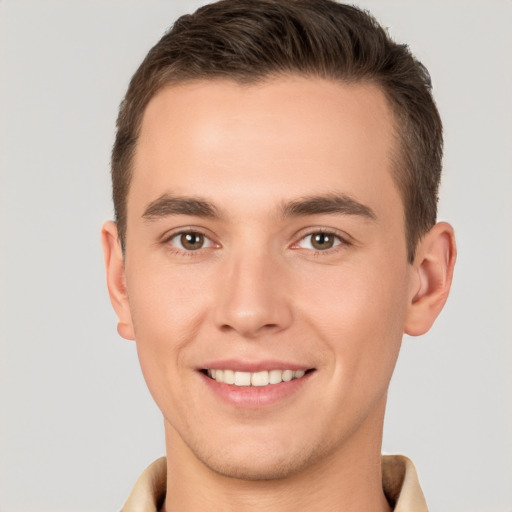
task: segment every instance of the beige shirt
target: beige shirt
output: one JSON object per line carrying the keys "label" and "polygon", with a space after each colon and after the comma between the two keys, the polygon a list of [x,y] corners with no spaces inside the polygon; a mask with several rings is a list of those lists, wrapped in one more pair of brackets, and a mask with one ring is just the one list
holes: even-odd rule
{"label": "beige shirt", "polygon": [[[386,455],[382,457],[383,487],[386,496],[391,504],[394,504],[394,512],[428,512],[424,496],[420,487],[416,471],[413,464],[407,457],[399,455]],[[137,481],[121,512],[157,512],[164,500],[166,491],[166,458],[162,457],[151,464],[142,474]]]}

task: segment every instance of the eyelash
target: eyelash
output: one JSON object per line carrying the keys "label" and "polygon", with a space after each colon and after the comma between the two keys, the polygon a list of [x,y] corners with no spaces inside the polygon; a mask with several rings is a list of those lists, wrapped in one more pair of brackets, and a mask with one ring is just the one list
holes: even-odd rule
{"label": "eyelash", "polygon": [[[162,240],[162,243],[168,248],[171,253],[176,254],[182,256],[192,257],[199,256],[206,250],[213,248],[217,245],[210,237],[200,230],[196,229],[183,229],[178,232],[174,232]],[[187,235],[197,235],[204,238],[204,240],[209,242],[209,245],[206,247],[201,247],[195,250],[189,250],[182,248],[177,247],[172,244],[172,240]]]}
{"label": "eyelash", "polygon": [[320,235],[331,236],[335,239],[337,243],[332,247],[325,249],[321,250],[312,248],[313,249],[305,249],[309,251],[312,251],[315,256],[329,255],[345,248],[352,245],[347,236],[343,235],[336,231],[331,229],[321,228],[313,228],[299,238],[299,240],[292,245],[292,249],[298,250],[303,249],[298,245],[309,237],[313,237],[315,235]]}
{"label": "eyelash", "polygon": [[[178,232],[174,232],[161,241],[172,253],[189,257],[199,256],[206,250],[217,247],[220,247],[210,237],[200,230],[196,229],[184,229]],[[292,249],[298,250],[303,249],[298,245],[309,237],[320,234],[327,236],[331,236],[335,238],[337,242],[334,246],[327,249],[321,250],[312,248],[312,249],[307,248],[306,251],[313,251],[313,255],[324,255],[331,254],[353,244],[346,237],[331,229],[321,228],[315,228],[300,236],[299,240],[291,245]],[[197,235],[204,238],[210,244],[206,247],[203,246],[195,250],[189,250],[175,246],[170,242],[174,239],[188,234],[193,235]]]}

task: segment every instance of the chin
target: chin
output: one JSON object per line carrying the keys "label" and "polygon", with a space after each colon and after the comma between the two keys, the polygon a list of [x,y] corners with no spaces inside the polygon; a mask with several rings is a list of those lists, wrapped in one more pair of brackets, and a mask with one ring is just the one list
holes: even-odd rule
{"label": "chin", "polygon": [[208,460],[202,462],[211,470],[219,475],[224,477],[248,481],[266,481],[284,479],[293,475],[300,471],[305,465],[295,460],[275,461],[275,460],[266,462],[262,461],[245,461],[241,462],[229,461],[216,461]]}
{"label": "chin", "polygon": [[320,449],[308,449],[303,446],[291,451],[289,446],[273,446],[270,442],[267,447],[262,448],[246,443],[244,447],[232,447],[221,452],[214,452],[207,455],[195,452],[196,457],[208,468],[215,473],[224,477],[249,481],[265,481],[285,479],[299,473],[312,465],[321,457]]}

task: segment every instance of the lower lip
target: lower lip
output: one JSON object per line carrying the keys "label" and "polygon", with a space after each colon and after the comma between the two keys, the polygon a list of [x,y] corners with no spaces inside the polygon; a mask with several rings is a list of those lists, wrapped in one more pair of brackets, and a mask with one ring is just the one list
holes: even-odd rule
{"label": "lower lip", "polygon": [[272,384],[265,386],[239,386],[222,383],[220,383],[201,372],[199,373],[210,390],[226,403],[242,408],[259,408],[274,405],[297,393],[310,378],[313,372],[306,373],[303,377],[286,382],[282,382],[278,384]]}

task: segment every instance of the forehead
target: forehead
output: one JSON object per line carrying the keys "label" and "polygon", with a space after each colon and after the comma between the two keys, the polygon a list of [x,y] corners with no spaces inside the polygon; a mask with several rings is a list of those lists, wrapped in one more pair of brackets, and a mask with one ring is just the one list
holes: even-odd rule
{"label": "forehead", "polygon": [[383,188],[391,188],[390,193],[396,194],[392,173],[392,155],[395,145],[392,114],[385,96],[376,86],[366,83],[347,84],[316,78],[285,76],[250,85],[224,80],[199,81],[166,87],[159,91],[148,105],[144,114],[134,161],[134,173],[128,199],[129,211],[132,203],[140,208],[164,193],[201,195],[222,201],[235,192],[241,203],[264,197],[269,200],[292,199],[297,196],[334,191],[377,199]]}

